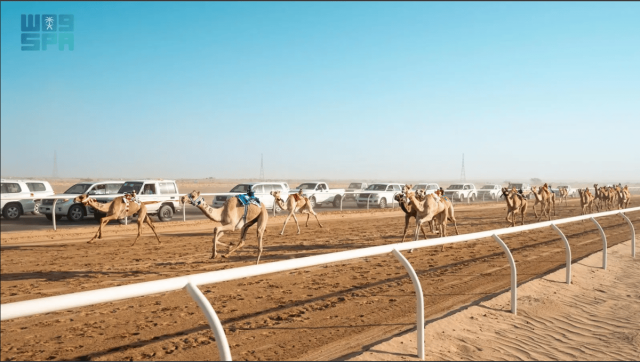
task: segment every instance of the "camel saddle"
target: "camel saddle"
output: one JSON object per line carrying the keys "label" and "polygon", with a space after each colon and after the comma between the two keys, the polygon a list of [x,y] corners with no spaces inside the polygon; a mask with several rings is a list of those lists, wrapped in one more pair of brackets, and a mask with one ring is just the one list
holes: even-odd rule
{"label": "camel saddle", "polygon": [[241,194],[236,196],[241,203],[245,206],[248,206],[249,204],[253,204],[257,206],[261,206],[260,200],[256,197],[254,196],[250,196],[247,194]]}
{"label": "camel saddle", "polygon": [[295,193],[293,194],[292,194],[294,199],[296,203],[302,199],[302,198],[299,194]]}

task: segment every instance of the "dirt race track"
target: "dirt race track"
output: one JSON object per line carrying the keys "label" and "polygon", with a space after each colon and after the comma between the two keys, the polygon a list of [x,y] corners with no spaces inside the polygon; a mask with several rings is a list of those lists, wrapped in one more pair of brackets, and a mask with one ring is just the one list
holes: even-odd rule
{"label": "dirt race track", "polygon": [[[210,285],[200,286],[223,322],[234,360],[326,360],[344,358],[399,333],[415,328],[415,296],[412,283],[401,264],[391,255],[387,255]],[[212,221],[156,223],[163,242],[160,246],[148,228],[135,246],[129,247],[135,236],[135,226],[108,225],[103,240],[92,246],[86,243],[95,228],[2,234],[1,296],[3,304],[12,302],[254,264],[257,252],[254,227],[250,232],[247,246],[229,259],[210,260]],[[204,315],[184,290],[6,321],[1,324],[1,360],[218,360],[218,350]],[[425,294],[425,315],[428,322],[506,290],[510,283],[508,262],[500,247],[490,238],[450,245],[442,253],[438,246],[404,254],[418,272]],[[261,263],[399,242],[404,221],[403,213],[396,209],[321,215],[322,230],[312,218],[299,236],[295,234],[295,222],[290,221],[284,236],[278,236],[284,217],[270,218]],[[565,251],[558,235],[548,228],[504,236],[504,240],[515,256],[519,284],[565,266]],[[468,233],[505,227],[505,204],[456,206],[459,232]],[[585,221],[560,226],[569,240],[574,262],[603,248],[599,233],[593,222]],[[610,246],[629,240],[629,226],[620,216],[599,218]],[[571,200],[568,206],[558,206],[555,219],[580,215],[577,199]],[[636,229],[640,230],[640,212],[628,213]],[[239,240],[239,232],[224,235],[222,242]],[[530,206],[525,223],[534,222]],[[634,196],[630,205],[637,205],[640,197]],[[508,314],[511,306],[503,305],[503,311]]]}

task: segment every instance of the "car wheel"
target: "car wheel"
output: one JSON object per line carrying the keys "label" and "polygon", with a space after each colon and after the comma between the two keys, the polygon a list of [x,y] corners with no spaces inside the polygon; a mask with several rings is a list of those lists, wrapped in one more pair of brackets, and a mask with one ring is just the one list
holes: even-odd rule
{"label": "car wheel", "polygon": [[340,206],[341,200],[342,198],[338,195],[334,197],[333,204],[334,207],[337,208]]}
{"label": "car wheel", "polygon": [[309,200],[310,205],[313,209],[314,208],[318,205],[316,203],[316,199],[315,197],[311,197]]}
{"label": "car wheel", "polygon": [[464,195],[460,195],[459,197],[459,201],[462,202],[464,201]]}
{"label": "car wheel", "polygon": [[380,209],[382,209],[386,208],[387,204],[386,198],[382,198],[380,201],[379,206]]}
{"label": "car wheel", "polygon": [[84,217],[83,211],[81,205],[72,205],[69,210],[67,214],[67,217],[69,221],[76,222],[81,221]]}
{"label": "car wheel", "polygon": [[282,211],[281,207],[276,203],[274,201],[275,212],[278,213]]}
{"label": "car wheel", "polygon": [[[45,217],[50,221],[54,220],[53,219],[52,214],[45,214]],[[56,221],[57,221],[61,220],[62,216],[60,215],[56,215]]]}
{"label": "car wheel", "polygon": [[36,202],[34,206],[34,211],[32,211],[32,214],[35,215],[40,215],[39,209],[40,205],[40,202]]}
{"label": "car wheel", "polygon": [[18,205],[20,204],[12,203],[5,206],[2,213],[4,218],[9,219],[17,219],[20,217],[21,211],[21,207]]}
{"label": "car wheel", "polygon": [[470,202],[475,202],[476,200],[476,195],[474,194],[472,194],[470,198]]}
{"label": "car wheel", "polygon": [[170,206],[165,204],[161,206],[159,210],[157,215],[159,220],[163,222],[166,222],[171,221],[173,214],[173,210]]}

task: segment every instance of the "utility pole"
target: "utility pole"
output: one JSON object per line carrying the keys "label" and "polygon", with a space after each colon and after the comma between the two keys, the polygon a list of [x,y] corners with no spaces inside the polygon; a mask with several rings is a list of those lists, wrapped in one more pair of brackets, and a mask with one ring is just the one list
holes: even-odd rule
{"label": "utility pole", "polygon": [[57,154],[55,150],[54,151],[54,160],[53,169],[53,173],[52,177],[54,178],[58,178],[59,177],[58,173],[57,160]]}
{"label": "utility pole", "polygon": [[464,154],[463,152],[462,161],[462,165],[461,172],[460,181],[465,182],[466,182],[465,166],[464,163]]}
{"label": "utility pole", "polygon": [[259,179],[262,181],[264,181],[265,178],[264,173],[263,158],[263,154],[261,154],[261,159],[260,174]]}

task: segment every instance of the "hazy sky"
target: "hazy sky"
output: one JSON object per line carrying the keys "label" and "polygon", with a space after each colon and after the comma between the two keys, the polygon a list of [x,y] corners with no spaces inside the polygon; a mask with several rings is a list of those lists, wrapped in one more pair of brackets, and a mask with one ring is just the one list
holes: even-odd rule
{"label": "hazy sky", "polygon": [[[458,179],[464,152],[467,178],[503,180],[507,179],[640,180],[640,2],[527,2],[523,3],[433,2],[280,2],[276,3],[164,2],[1,2],[1,176],[50,176],[53,169],[53,150],[57,150],[59,175],[65,177],[257,178],[263,153],[266,178],[371,179]],[[73,14],[75,18],[75,50],[21,51],[20,14]]]}

